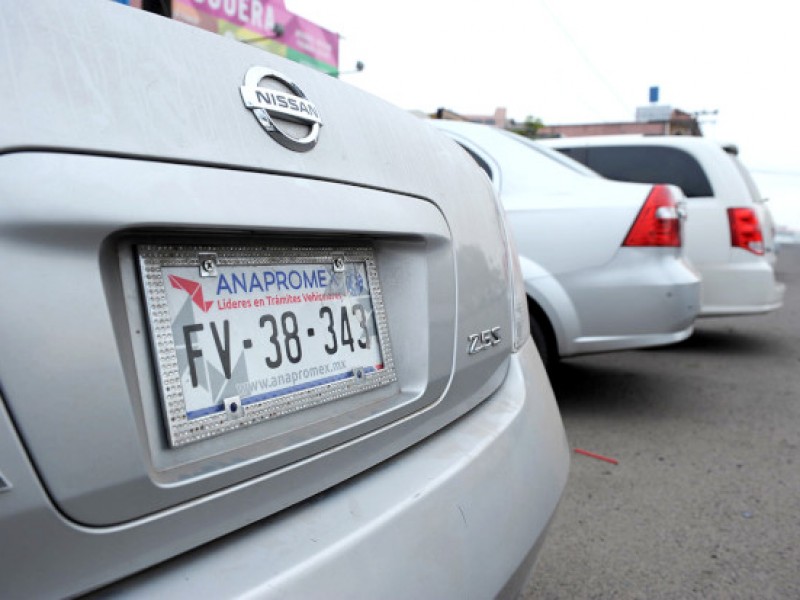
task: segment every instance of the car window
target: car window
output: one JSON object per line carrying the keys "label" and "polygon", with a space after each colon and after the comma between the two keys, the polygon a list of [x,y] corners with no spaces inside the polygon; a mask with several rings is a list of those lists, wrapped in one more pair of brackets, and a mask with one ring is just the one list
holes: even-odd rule
{"label": "car window", "polygon": [[583,147],[578,147],[574,148],[556,148],[557,151],[570,158],[585,165],[587,164],[587,149]]}
{"label": "car window", "polygon": [[544,146],[517,134],[507,134],[517,141],[524,144],[535,151],[581,175],[592,177],[599,177],[597,173],[586,166],[585,161],[579,161],[567,153],[562,153],[548,147]]}
{"label": "car window", "polygon": [[491,169],[487,162],[481,158],[481,157],[468,147],[464,145],[459,142],[459,144],[470,156],[478,165],[482,169],[486,172],[490,180],[494,180],[493,174]]}
{"label": "car window", "polygon": [[713,190],[709,180],[697,160],[687,152],[678,148],[635,145],[637,146],[593,146],[586,148],[585,164],[593,170],[608,178],[617,180],[644,183],[664,183],[676,185],[682,189],[687,198],[713,196]]}

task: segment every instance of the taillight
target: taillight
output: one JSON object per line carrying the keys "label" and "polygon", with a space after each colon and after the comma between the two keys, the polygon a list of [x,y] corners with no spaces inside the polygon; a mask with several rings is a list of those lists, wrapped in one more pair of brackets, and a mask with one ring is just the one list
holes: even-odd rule
{"label": "taillight", "polygon": [[755,254],[760,255],[764,255],[764,242],[761,227],[757,216],[754,210],[750,208],[728,208],[728,216],[730,225],[731,239],[732,246],[742,248]]}
{"label": "taillight", "polygon": [[652,189],[628,234],[623,244],[625,246],[662,246],[677,247],[681,246],[680,219],[677,203],[669,187],[664,185],[656,185]]}

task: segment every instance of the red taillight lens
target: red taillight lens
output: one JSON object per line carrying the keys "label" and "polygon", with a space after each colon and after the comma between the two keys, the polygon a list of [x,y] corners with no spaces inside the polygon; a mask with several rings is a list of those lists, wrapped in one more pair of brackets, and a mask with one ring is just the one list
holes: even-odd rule
{"label": "red taillight lens", "polygon": [[652,189],[637,217],[623,244],[625,246],[662,246],[677,247],[681,246],[680,221],[677,204],[670,188],[664,185],[656,185]]}
{"label": "red taillight lens", "polygon": [[742,248],[755,254],[760,255],[764,255],[764,242],[759,220],[754,210],[750,208],[728,208],[728,216],[730,225],[731,239],[732,246]]}

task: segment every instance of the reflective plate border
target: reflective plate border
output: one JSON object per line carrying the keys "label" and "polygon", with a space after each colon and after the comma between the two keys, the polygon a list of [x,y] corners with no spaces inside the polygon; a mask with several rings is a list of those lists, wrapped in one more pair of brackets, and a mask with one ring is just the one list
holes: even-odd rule
{"label": "reflective plate border", "polygon": [[[366,247],[227,246],[219,245],[157,245],[145,244],[136,246],[141,281],[147,313],[159,389],[169,442],[172,447],[178,447],[325,403],[387,385],[396,379],[385,308],[373,248]],[[218,266],[276,266],[300,262],[312,264],[329,265],[343,257],[347,263],[361,262],[365,263],[384,369],[321,385],[241,407],[241,416],[232,420],[226,411],[190,420],[187,414],[176,347],[174,342],[171,316],[167,302],[163,271],[163,267],[193,267],[201,272],[203,258],[214,253]]]}

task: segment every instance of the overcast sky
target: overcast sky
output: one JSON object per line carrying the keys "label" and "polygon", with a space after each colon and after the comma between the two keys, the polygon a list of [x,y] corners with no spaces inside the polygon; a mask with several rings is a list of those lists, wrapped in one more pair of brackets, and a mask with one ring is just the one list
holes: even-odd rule
{"label": "overcast sky", "polygon": [[390,3],[361,0],[286,0],[287,9],[340,34],[340,70],[349,71],[359,59],[365,63],[365,71],[340,78],[404,108],[431,112],[442,106],[464,114],[492,114],[497,106],[507,107],[509,117],[523,121],[529,114],[551,124],[634,120],[636,107],[648,104],[649,86],[660,86],[660,103],[691,112],[718,110],[715,116],[700,117],[705,135],[739,144],[742,159],[754,173],[765,194],[774,197],[773,211],[800,230],[800,127],[797,118],[800,107],[800,78],[796,62],[800,55],[800,4],[789,0],[730,1],[678,0],[655,2],[644,0],[494,0],[487,2],[404,0]]}

